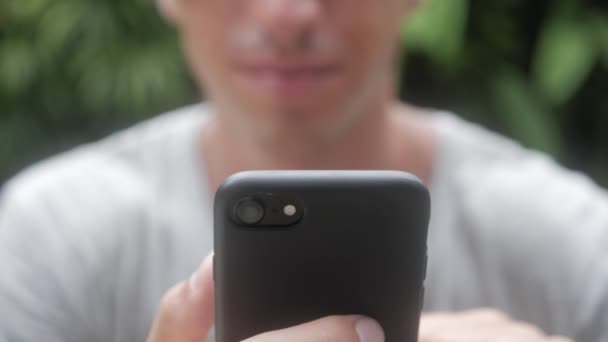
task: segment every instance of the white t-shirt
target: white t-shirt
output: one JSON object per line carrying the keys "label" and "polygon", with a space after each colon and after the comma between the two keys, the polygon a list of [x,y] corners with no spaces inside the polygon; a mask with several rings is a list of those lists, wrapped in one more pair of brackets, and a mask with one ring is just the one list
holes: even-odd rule
{"label": "white t-shirt", "polygon": [[[160,298],[167,289],[190,274],[212,248],[212,194],[208,186],[200,148],[200,128],[208,117],[206,107],[198,105],[163,115],[96,143],[84,146],[41,163],[25,171],[4,187],[0,203],[0,342],[45,341],[133,342],[145,340]],[[567,335],[579,341],[608,341],[608,196],[583,175],[563,170],[545,155],[527,150],[512,142],[447,113],[436,113],[433,118],[439,141],[431,183],[433,210],[429,238],[429,259],[425,310],[458,310],[480,307],[496,307],[519,319],[534,323],[550,333]]]}

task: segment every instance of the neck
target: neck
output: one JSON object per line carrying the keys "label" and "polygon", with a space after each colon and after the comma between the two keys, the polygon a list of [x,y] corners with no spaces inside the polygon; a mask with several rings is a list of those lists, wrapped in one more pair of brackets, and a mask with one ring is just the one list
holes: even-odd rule
{"label": "neck", "polygon": [[276,139],[260,138],[253,135],[241,135],[233,133],[241,130],[236,127],[232,127],[221,119],[222,115],[215,115],[206,127],[203,136],[203,144],[209,181],[214,191],[225,178],[234,173],[245,170],[258,170],[319,169],[323,170],[338,169],[381,169],[404,170],[412,172],[424,180],[428,180],[431,159],[428,141],[429,135],[418,125],[413,125],[414,117],[407,108],[397,105],[389,105],[379,110],[364,113],[338,134],[313,135],[306,132],[301,134],[277,137]]}

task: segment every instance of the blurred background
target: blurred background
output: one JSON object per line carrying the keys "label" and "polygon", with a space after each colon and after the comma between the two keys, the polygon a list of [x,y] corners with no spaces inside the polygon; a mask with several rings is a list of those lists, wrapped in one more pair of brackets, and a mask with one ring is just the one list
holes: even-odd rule
{"label": "blurred background", "polygon": [[[402,98],[415,104],[450,110],[519,141],[524,145],[550,153],[566,166],[586,172],[604,186],[608,186],[608,0],[427,0],[422,8],[404,22],[402,66],[399,72]],[[2,0],[0,4],[0,185],[16,172],[30,163],[78,144],[98,139],[115,130],[181,105],[198,102],[200,97],[183,63],[175,33],[158,17],[153,0]]]}

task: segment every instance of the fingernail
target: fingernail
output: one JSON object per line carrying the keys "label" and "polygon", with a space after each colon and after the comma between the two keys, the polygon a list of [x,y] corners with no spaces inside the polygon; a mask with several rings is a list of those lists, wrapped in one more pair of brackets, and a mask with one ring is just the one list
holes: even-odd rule
{"label": "fingernail", "polygon": [[213,255],[214,254],[210,254],[200,265],[196,271],[190,276],[189,281],[189,286],[192,291],[197,291],[202,287],[203,273],[206,268],[210,267],[212,261]]}
{"label": "fingernail", "polygon": [[359,337],[359,342],[384,342],[384,334],[382,329],[380,325],[374,320],[367,318],[361,318],[356,322],[355,327],[357,333]]}
{"label": "fingernail", "polygon": [[189,280],[189,285],[191,290],[194,291],[198,291],[202,285],[201,286],[202,278],[200,269],[198,269],[192,274]]}

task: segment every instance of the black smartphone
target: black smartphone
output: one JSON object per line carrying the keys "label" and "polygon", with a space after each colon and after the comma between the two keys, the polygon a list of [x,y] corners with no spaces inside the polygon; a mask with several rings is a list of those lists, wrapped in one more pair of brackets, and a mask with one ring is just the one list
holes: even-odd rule
{"label": "black smartphone", "polygon": [[375,318],[384,329],[387,342],[416,342],[423,298],[426,267],[426,243],[430,212],[430,198],[428,190],[415,176],[400,171],[250,171],[236,174],[228,178],[217,191],[214,205],[215,245],[214,270],[216,302],[216,342],[236,342],[264,332],[285,328],[331,315],[360,314]]}

